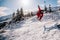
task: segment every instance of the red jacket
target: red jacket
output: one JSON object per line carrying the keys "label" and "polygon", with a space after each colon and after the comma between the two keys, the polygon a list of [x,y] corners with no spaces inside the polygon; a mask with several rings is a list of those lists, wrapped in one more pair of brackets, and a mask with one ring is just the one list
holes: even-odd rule
{"label": "red jacket", "polygon": [[42,13],[39,5],[38,6],[38,10],[37,15],[39,19],[39,17],[42,18],[43,16],[43,11]]}

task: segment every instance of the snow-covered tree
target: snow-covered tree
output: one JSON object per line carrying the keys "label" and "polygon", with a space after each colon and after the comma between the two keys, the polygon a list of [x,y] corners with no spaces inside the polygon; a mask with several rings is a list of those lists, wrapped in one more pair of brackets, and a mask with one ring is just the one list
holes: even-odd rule
{"label": "snow-covered tree", "polygon": [[12,15],[12,18],[16,17],[15,16],[15,11]]}
{"label": "snow-covered tree", "polygon": [[20,21],[21,19],[21,14],[19,10],[17,9],[16,17],[16,21]]}
{"label": "snow-covered tree", "polygon": [[45,10],[44,8],[45,12],[47,12],[47,8],[45,4]]}
{"label": "snow-covered tree", "polygon": [[23,9],[22,7],[20,11],[21,13],[22,18],[24,16]]}
{"label": "snow-covered tree", "polygon": [[[15,13],[15,11],[12,15],[12,19],[11,22],[14,22],[16,18]],[[10,23],[9,22],[9,24],[10,24]]]}
{"label": "snow-covered tree", "polygon": [[49,12],[52,12],[51,5],[49,3]]}

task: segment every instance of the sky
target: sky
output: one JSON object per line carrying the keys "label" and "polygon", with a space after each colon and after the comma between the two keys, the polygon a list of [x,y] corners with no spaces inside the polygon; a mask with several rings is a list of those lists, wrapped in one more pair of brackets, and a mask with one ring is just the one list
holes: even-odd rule
{"label": "sky", "polygon": [[[4,0],[0,0],[0,15],[3,15],[1,16],[11,14],[17,10],[18,9],[23,8],[25,12],[26,11],[36,11],[37,10],[37,6],[40,5],[41,8],[44,8],[44,4],[45,5],[48,7],[49,4],[52,4],[50,5],[54,7],[57,6],[58,3],[60,6],[60,0]],[[45,1],[45,3],[43,2]],[[3,10],[2,11],[2,9],[3,9]]]}
{"label": "sky", "polygon": [[60,0],[57,1],[58,5],[59,7],[60,5]]}

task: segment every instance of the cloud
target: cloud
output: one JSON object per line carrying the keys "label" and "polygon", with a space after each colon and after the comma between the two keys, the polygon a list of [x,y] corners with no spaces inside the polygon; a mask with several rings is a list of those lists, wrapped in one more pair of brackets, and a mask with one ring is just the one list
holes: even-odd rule
{"label": "cloud", "polygon": [[57,0],[58,6],[60,6],[60,0]]}
{"label": "cloud", "polygon": [[5,7],[0,7],[0,16],[4,16],[8,14],[4,11],[9,10],[9,8]]}

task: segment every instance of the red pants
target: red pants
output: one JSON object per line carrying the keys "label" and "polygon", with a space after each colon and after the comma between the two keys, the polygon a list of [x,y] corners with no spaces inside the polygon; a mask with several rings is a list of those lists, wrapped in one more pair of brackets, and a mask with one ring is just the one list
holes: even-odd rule
{"label": "red pants", "polygon": [[36,16],[39,18],[40,21],[42,19],[43,15],[44,14],[41,14],[39,15]]}

